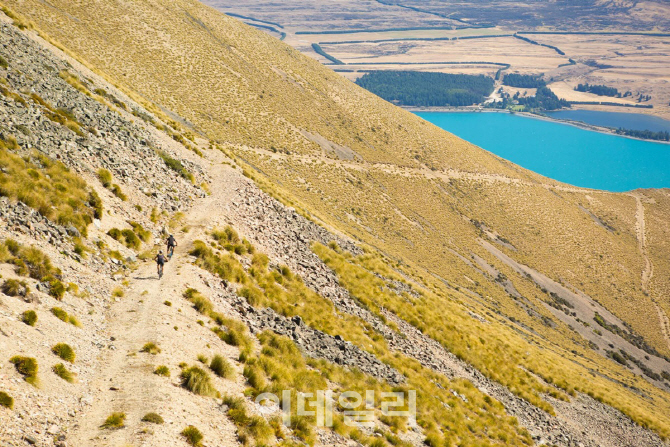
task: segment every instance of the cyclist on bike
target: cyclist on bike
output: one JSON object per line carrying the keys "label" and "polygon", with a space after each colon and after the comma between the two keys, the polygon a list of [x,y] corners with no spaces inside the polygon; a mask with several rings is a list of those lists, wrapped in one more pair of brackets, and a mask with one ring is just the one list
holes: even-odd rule
{"label": "cyclist on bike", "polygon": [[163,256],[163,251],[161,250],[154,259],[156,259],[155,260],[157,264],[157,270],[159,278],[159,279],[162,278],[164,265],[167,261],[164,255]]}
{"label": "cyclist on bike", "polygon": [[170,234],[166,242],[167,246],[167,255],[170,259],[174,253],[174,249],[177,245],[177,244],[176,240],[172,234]]}

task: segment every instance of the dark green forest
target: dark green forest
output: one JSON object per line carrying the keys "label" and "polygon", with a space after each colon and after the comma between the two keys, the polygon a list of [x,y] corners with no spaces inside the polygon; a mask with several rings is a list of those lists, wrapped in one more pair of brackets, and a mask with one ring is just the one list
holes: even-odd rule
{"label": "dark green forest", "polygon": [[617,88],[609,87],[605,85],[595,85],[586,83],[584,84],[579,84],[575,87],[575,91],[584,92],[589,92],[601,96],[618,97],[622,97]]}
{"label": "dark green forest", "polygon": [[662,131],[638,130],[627,129],[619,128],[616,132],[621,135],[631,136],[632,137],[646,139],[651,140],[666,141],[670,141],[670,133],[667,131]]}
{"label": "dark green forest", "polygon": [[446,106],[467,106],[482,102],[493,90],[494,82],[491,77],[480,75],[451,74],[427,72],[403,71],[371,71],[360,78],[355,82],[360,86],[388,101],[407,106],[435,107]]}
{"label": "dark green forest", "polygon": [[535,97],[521,97],[517,99],[519,104],[525,106],[529,109],[538,110],[554,110],[562,108],[570,108],[570,103],[563,99],[559,99],[547,86],[542,86],[537,89]]}
{"label": "dark green forest", "polygon": [[526,75],[520,74],[513,73],[509,74],[506,74],[503,79],[503,84],[507,86],[521,88],[537,88],[542,87],[546,85],[545,81],[539,76],[533,75]]}

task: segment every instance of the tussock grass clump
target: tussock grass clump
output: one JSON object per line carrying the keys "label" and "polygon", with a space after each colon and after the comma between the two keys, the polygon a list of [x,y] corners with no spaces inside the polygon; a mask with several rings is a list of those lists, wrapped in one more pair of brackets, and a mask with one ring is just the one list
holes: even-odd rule
{"label": "tussock grass clump", "polygon": [[122,429],[125,425],[126,414],[122,412],[115,412],[108,416],[104,423],[102,424],[101,428],[108,429]]}
{"label": "tussock grass clump", "polygon": [[[40,281],[49,282],[49,293],[56,298],[61,299],[65,292],[65,287],[60,281],[61,273],[60,269],[54,267],[49,257],[37,248],[24,246],[11,239],[6,239],[4,244],[0,244],[0,262],[8,262],[15,265],[15,271],[18,275],[27,276]],[[25,282],[14,280],[8,280],[9,284],[2,284],[8,293],[27,294],[29,291]]]}
{"label": "tussock grass clump", "polygon": [[34,23],[14,12],[8,8],[4,6],[0,8],[7,16],[13,20],[13,25],[17,27],[22,30],[30,29],[34,27]]}
{"label": "tussock grass clump", "polygon": [[202,241],[195,241],[190,254],[197,258],[196,264],[201,267],[219,276],[226,281],[233,281],[242,284],[247,283],[247,276],[244,269],[234,256],[230,254],[218,255]]}
{"label": "tussock grass clump", "polygon": [[194,304],[194,308],[200,313],[208,316],[212,313],[213,309],[213,305],[210,300],[203,296],[200,292],[193,288],[188,288],[183,294],[184,297]]}
{"label": "tussock grass clump", "polygon": [[156,355],[160,353],[161,351],[160,347],[155,343],[153,342],[148,342],[144,344],[140,352],[147,353],[152,355]]}
{"label": "tussock grass clump", "polygon": [[231,420],[238,428],[238,436],[241,442],[246,445],[250,443],[251,439],[255,441],[256,445],[262,445],[270,439],[275,431],[262,416],[250,416],[247,411],[246,403],[243,398],[226,395],[223,399],[223,404],[228,407],[227,414]]}
{"label": "tussock grass clump", "polygon": [[205,365],[209,363],[209,360],[206,355],[200,354],[197,356],[197,360],[203,364],[205,364]]}
{"label": "tussock grass clump", "polygon": [[[23,105],[24,106],[28,106],[26,101],[20,94],[11,91],[6,88],[0,83],[0,94],[14,101]],[[2,143],[7,143],[9,142],[0,138],[0,148],[8,146]],[[14,147],[15,139],[14,142],[10,142],[9,149],[15,149]],[[5,80],[4,78],[0,78],[1,79]]]}
{"label": "tussock grass clump", "polygon": [[154,370],[154,374],[165,377],[169,377],[170,375],[170,371],[168,367],[164,365],[160,365]]}
{"label": "tussock grass clump", "polygon": [[88,96],[91,96],[91,94],[87,87],[83,84],[79,78],[75,75],[66,70],[62,70],[58,75],[70,85]]}
{"label": "tussock grass clump", "polygon": [[247,239],[241,239],[237,232],[229,225],[222,230],[216,230],[211,233],[212,237],[217,241],[220,247],[237,255],[254,254],[255,250],[252,244]]}
{"label": "tussock grass clump", "polygon": [[29,383],[36,386],[38,382],[37,376],[38,370],[38,364],[35,358],[20,356],[15,356],[10,359],[10,361],[15,367],[18,373],[24,376],[24,380]]}
{"label": "tussock grass clump", "polygon": [[181,385],[193,393],[199,395],[213,397],[217,396],[218,392],[211,382],[211,379],[208,373],[204,370],[196,366],[192,366],[183,370],[181,374]]}
{"label": "tussock grass clump", "polygon": [[135,233],[139,238],[142,242],[149,242],[151,238],[152,234],[149,230],[144,229],[144,227],[140,224],[136,222],[132,221],[129,222],[129,223]]}
{"label": "tussock grass clump", "polygon": [[10,395],[3,391],[0,391],[0,406],[12,410],[14,406],[14,399]]}
{"label": "tussock grass clump", "polygon": [[64,296],[64,295],[67,290],[66,286],[58,279],[52,279],[49,283],[49,294],[55,298],[60,301]]}
{"label": "tussock grass clump", "polygon": [[52,348],[52,352],[56,355],[62,359],[71,363],[74,363],[76,356],[74,351],[72,347],[67,344],[63,343],[56,344]]}
{"label": "tussock grass clump", "polygon": [[92,190],[89,193],[89,200],[88,202],[89,206],[93,208],[93,216],[97,219],[102,219],[104,210],[102,200],[96,191]]}
{"label": "tussock grass clump", "polygon": [[219,328],[214,328],[213,331],[219,336],[221,340],[232,346],[240,347],[244,351],[250,347],[252,343],[250,338],[246,332],[246,328],[237,328],[235,324],[231,326],[228,326],[228,330],[226,331]]}
{"label": "tussock grass clump", "polygon": [[147,413],[141,420],[144,422],[147,422],[155,424],[163,424],[164,420],[159,414],[154,412],[149,412],[151,413]]}
{"label": "tussock grass clump", "polygon": [[118,184],[113,184],[110,190],[116,197],[123,201],[127,201],[127,197]]}
{"label": "tussock grass clump", "polygon": [[111,228],[107,234],[114,239],[122,243],[127,247],[133,249],[139,249],[141,245],[141,241],[134,231],[130,229],[126,229],[120,230],[117,228]]}
{"label": "tussock grass clump", "polygon": [[52,314],[62,321],[69,323],[79,328],[81,325],[77,318],[73,315],[69,315],[66,311],[58,307],[53,307],[51,310]]}
{"label": "tussock grass clump", "polygon": [[52,367],[52,371],[58,376],[67,382],[72,383],[74,382],[74,377],[72,373],[61,363],[60,363],[58,364],[57,364]]}
{"label": "tussock grass clump", "polygon": [[98,179],[99,179],[104,188],[110,188],[112,184],[113,178],[111,172],[106,169],[102,168],[100,168],[97,172]]}
{"label": "tussock grass clump", "polygon": [[112,296],[115,297],[122,297],[125,295],[124,290],[120,287],[115,287],[112,292]]}
{"label": "tussock grass clump", "polygon": [[84,237],[87,232],[87,227],[92,221],[93,210],[89,205],[89,194],[86,182],[80,177],[60,162],[52,160],[42,154],[35,152],[23,158],[6,150],[4,145],[0,145],[0,165],[4,168],[0,175],[0,195],[19,201],[36,210],[45,217],[61,225],[66,226],[73,225]]}
{"label": "tussock grass clump", "polygon": [[36,312],[33,310],[29,310],[22,313],[21,320],[22,322],[30,326],[35,326],[36,323],[38,319]]}
{"label": "tussock grass clump", "polygon": [[29,291],[26,281],[21,281],[14,279],[8,279],[1,285],[0,289],[5,295],[13,297],[18,296],[25,296]]}
{"label": "tussock grass clump", "polygon": [[127,201],[127,196],[123,192],[121,188],[118,184],[114,184],[112,174],[107,170],[102,168],[97,171],[98,178],[103,186],[104,187],[109,190],[117,197],[123,201]]}
{"label": "tussock grass clump", "polygon": [[182,177],[190,181],[190,182],[194,182],[195,179],[192,173],[187,170],[180,161],[172,157],[168,153],[159,150],[157,153],[161,159],[165,162],[166,166],[176,172]]}
{"label": "tussock grass clump", "polygon": [[202,441],[204,437],[200,431],[196,427],[192,426],[188,426],[180,433],[185,439],[188,444],[195,447],[202,445]]}
{"label": "tussock grass clump", "polygon": [[220,377],[229,379],[233,377],[234,373],[234,369],[230,362],[222,356],[217,354],[212,359],[210,364],[210,368],[216,375]]}
{"label": "tussock grass clump", "polygon": [[46,118],[69,129],[78,135],[84,137],[85,135],[81,124],[74,115],[71,110],[64,108],[55,108],[35,93],[31,93],[30,97],[34,102],[44,107],[42,112]]}

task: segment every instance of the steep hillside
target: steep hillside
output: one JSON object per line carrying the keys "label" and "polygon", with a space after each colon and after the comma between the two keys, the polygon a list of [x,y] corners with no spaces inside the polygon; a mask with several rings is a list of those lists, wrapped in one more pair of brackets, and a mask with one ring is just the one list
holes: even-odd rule
{"label": "steep hillside", "polygon": [[[185,442],[184,427],[194,424],[205,436],[205,445],[258,444],[469,445],[552,443],[558,445],[661,445],[670,432],[667,254],[668,191],[616,194],[579,189],[540,177],[448,134],[362,90],[269,36],[194,2],[42,2],[6,1],[0,49],[2,135],[2,263],[3,285],[0,390],[14,397],[13,411],[2,409],[4,442],[79,445],[174,445]],[[393,420],[376,410],[375,429],[346,427],[337,407],[334,430],[317,429],[311,416],[282,428],[276,408],[255,404],[250,398],[284,389],[309,393],[322,389],[417,390],[417,420]],[[166,230],[176,232],[180,245],[162,281],[155,280],[150,263]],[[57,343],[68,343],[77,354],[73,364],[52,369]],[[41,388],[33,388],[35,374],[24,374],[16,355],[37,359]],[[150,411],[160,412],[166,424],[150,425],[141,418]],[[63,369],[77,374],[76,383],[62,382]],[[103,423],[114,412],[124,429]],[[223,355],[223,370],[209,363],[215,354]],[[36,326],[26,323],[29,309],[38,312]],[[207,386],[193,388],[195,376]]]}

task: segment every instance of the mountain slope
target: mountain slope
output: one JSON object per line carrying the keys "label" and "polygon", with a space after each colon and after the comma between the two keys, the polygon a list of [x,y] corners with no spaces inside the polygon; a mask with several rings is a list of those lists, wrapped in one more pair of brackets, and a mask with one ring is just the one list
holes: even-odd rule
{"label": "mountain slope", "polygon": [[[623,432],[613,430],[626,420],[586,395],[611,405],[663,436],[668,434],[667,382],[644,372],[659,374],[670,367],[660,355],[670,352],[661,328],[667,300],[663,243],[668,205],[665,190],[624,195],[583,190],[542,178],[460,140],[372,96],[277,41],[196,3],[55,2],[49,7],[34,1],[7,3],[128,93],[127,102],[144,97],[155,104],[132,105],[137,122],[171,143],[192,160],[191,170],[207,173],[221,182],[210,185],[219,203],[215,209],[204,198],[192,200],[213,210],[211,221],[230,219],[278,263],[286,263],[323,297],[313,297],[314,306],[335,306],[348,333],[342,333],[315,317],[304,303],[289,311],[283,294],[259,302],[289,316],[299,315],[314,329],[331,336],[340,335],[428,391],[430,386],[421,380],[437,372],[457,379],[452,386],[471,394],[462,411],[478,415],[478,423],[469,427],[473,439],[523,444],[528,435],[514,427],[494,404],[482,415],[471,407],[490,393],[535,436],[568,446],[576,436],[589,445],[615,445],[623,435],[642,445],[660,441],[628,424]],[[220,144],[265,189],[338,233],[360,239],[368,254],[347,245],[352,254],[308,243],[313,239],[325,245],[336,236],[304,231],[312,225],[294,213],[285,220],[263,222],[279,204],[258,205],[258,195],[240,197],[209,162],[221,163],[219,152],[204,149]],[[426,425],[421,435],[448,440],[451,428],[463,439],[463,419],[439,416],[437,426]],[[449,349],[461,362],[451,371],[434,366],[427,349]],[[341,286],[333,296],[319,281],[310,282],[311,266]],[[18,72],[10,51],[8,77],[12,95],[29,95],[13,83]],[[422,351],[401,342],[398,332],[408,334],[419,328]],[[624,367],[607,357],[621,349],[637,360]],[[128,176],[120,186],[139,190],[144,179]],[[214,141],[189,142],[184,127]],[[133,156],[139,144],[125,145],[119,159]],[[486,414],[492,414],[501,431],[489,432],[480,426],[493,424]],[[149,206],[176,210],[178,205],[156,202]],[[389,354],[399,349],[406,358],[400,363]],[[206,151],[204,162],[186,150]],[[390,352],[373,333],[389,338]],[[159,157],[144,160],[147,168],[161,162]],[[281,256],[298,245],[300,256]],[[82,162],[74,157],[66,161],[79,170]],[[559,424],[560,437],[546,427]],[[478,390],[459,381],[477,382]],[[357,334],[369,324],[373,332]],[[581,434],[596,423],[591,435]],[[87,178],[94,178],[94,169],[88,168]],[[584,406],[588,416],[577,416]],[[161,302],[152,295],[152,306]]]}

